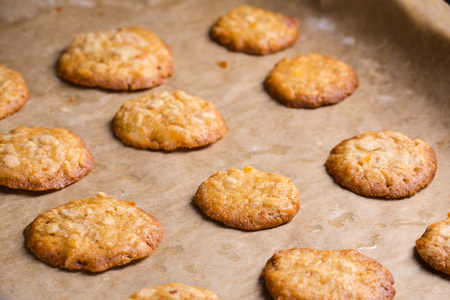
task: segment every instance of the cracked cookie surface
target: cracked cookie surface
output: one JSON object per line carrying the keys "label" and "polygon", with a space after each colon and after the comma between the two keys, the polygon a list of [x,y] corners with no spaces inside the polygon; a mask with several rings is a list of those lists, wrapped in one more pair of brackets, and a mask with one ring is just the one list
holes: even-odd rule
{"label": "cracked cookie surface", "polygon": [[155,34],[145,29],[138,27],[128,27],[115,30],[107,30],[81,34],[77,35],[74,41],[62,55],[59,61],[58,74],[62,78],[79,85],[117,90],[133,90],[150,88],[162,84],[167,77],[171,76],[174,71],[170,48]]}
{"label": "cracked cookie surface", "polygon": [[63,188],[68,185],[78,181],[91,171],[94,166],[93,158],[80,137],[64,129],[56,128],[50,129],[39,127],[18,127],[8,133],[0,133],[0,184],[10,188],[40,191]]}
{"label": "cracked cookie surface", "polygon": [[128,298],[128,300],[192,300],[217,300],[219,299],[215,293],[209,290],[191,286],[189,286],[179,283],[172,283],[164,285],[148,288],[143,288]]}
{"label": "cracked cookie surface", "polygon": [[416,242],[416,248],[422,259],[435,269],[444,273],[450,275],[450,213],[448,213],[448,218],[434,223],[427,227],[426,231],[424,233]]}
{"label": "cracked cookie surface", "polygon": [[266,228],[274,227],[290,221],[296,214],[300,207],[299,192],[291,180],[283,176],[271,173],[262,172],[247,166],[243,170],[239,169],[231,168],[225,171],[218,172],[202,183],[195,194],[194,199],[197,204],[208,216],[229,226],[247,230],[256,230]]}
{"label": "cracked cookie surface", "polygon": [[143,211],[133,202],[117,200],[103,193],[99,193],[91,198],[73,200],[65,204],[40,214],[24,231],[25,243],[38,258],[51,265],[70,270],[78,270],[83,269],[95,272],[100,272],[115,266],[127,264],[133,260],[145,257],[154,251],[162,240],[163,230],[162,226],[156,218]]}
{"label": "cracked cookie surface", "polygon": [[125,102],[115,116],[112,124],[112,128],[116,136],[125,144],[136,148],[158,150],[173,150],[179,148],[192,148],[204,146],[213,143],[225,135],[229,129],[219,112],[211,103],[197,97],[178,90],[173,92],[160,92],[150,94]]}
{"label": "cracked cookie surface", "polygon": [[435,152],[426,142],[420,139],[412,139],[401,133],[390,130],[386,130],[379,132],[367,132],[344,141],[332,149],[331,153],[326,162],[327,171],[335,180],[340,185],[358,194],[368,197],[395,199],[411,196],[431,182],[437,170],[437,164]]}
{"label": "cracked cookie surface", "polygon": [[29,99],[29,91],[27,87],[24,79],[21,74],[16,71],[10,69],[0,64],[0,120],[9,116],[20,110],[27,102]]}
{"label": "cracked cookie surface", "polygon": [[271,96],[288,107],[297,108],[315,108],[326,105],[336,104],[352,94],[359,84],[358,78],[356,74],[350,66],[330,56],[325,56],[317,54],[309,54],[305,55],[301,55],[293,59],[285,58],[280,61],[266,77],[264,84],[266,90]]}
{"label": "cracked cookie surface", "polygon": [[210,30],[210,34],[212,38],[230,50],[235,51],[258,55],[264,55],[277,52],[292,45],[296,40],[298,36],[298,20],[295,18],[259,8],[243,5],[229,11],[224,15],[220,17]]}
{"label": "cracked cookie surface", "polygon": [[355,250],[320,250],[304,248],[293,248],[293,249],[277,251],[268,261],[262,273],[268,290],[274,299],[314,299],[318,300],[357,299],[371,299],[375,300],[388,299],[393,299],[396,293],[393,287],[394,279],[391,273],[379,263]]}

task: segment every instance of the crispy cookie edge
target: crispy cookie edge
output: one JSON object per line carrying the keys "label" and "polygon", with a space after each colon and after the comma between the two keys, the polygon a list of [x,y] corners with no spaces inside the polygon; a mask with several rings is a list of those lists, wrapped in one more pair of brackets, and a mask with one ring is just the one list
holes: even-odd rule
{"label": "crispy cookie edge", "polygon": [[396,293],[396,291],[393,285],[395,281],[390,271],[378,262],[363,254],[353,249],[335,250],[319,250],[307,248],[293,248],[286,250],[277,250],[274,254],[267,262],[261,274],[265,281],[266,286],[269,292],[274,299],[297,299],[289,290],[288,286],[277,278],[276,273],[278,272],[276,264],[278,260],[284,256],[296,253],[296,252],[303,253],[312,252],[313,254],[318,253],[329,252],[334,253],[346,260],[361,262],[376,273],[381,282],[385,283],[378,288],[374,293],[374,299],[387,300],[393,299]]}
{"label": "crispy cookie edge", "polygon": [[[165,82],[165,79],[173,75],[175,71],[172,58],[172,53],[171,49],[162,39],[158,37],[161,44],[167,50],[169,55],[165,61],[161,62],[161,66],[157,69],[161,70],[156,76],[144,77],[132,77],[122,80],[117,80],[110,76],[101,76],[93,73],[93,76],[85,77],[74,71],[76,68],[72,66],[72,62],[63,60],[63,56],[71,46],[68,47],[61,55],[57,64],[57,75],[63,79],[74,84],[89,87],[98,87],[103,89],[129,91],[135,90],[148,89],[160,85]],[[146,29],[138,27],[124,27],[117,30],[135,30],[145,34]]]}
{"label": "crispy cookie edge", "polygon": [[1,176],[0,179],[0,185],[5,186],[12,189],[17,189],[35,191],[42,191],[62,189],[63,188],[79,181],[88,174],[89,174],[94,167],[94,160],[93,156],[87,148],[83,140],[79,136],[72,132],[66,130],[66,132],[76,139],[85,156],[83,167],[80,167],[75,174],[75,176],[70,177],[66,176],[63,172],[58,172],[59,176],[51,178],[46,178],[40,181],[33,181],[28,178],[24,179],[24,175],[20,178],[9,176],[11,177]]}
{"label": "crispy cookie edge", "polygon": [[428,226],[423,234],[416,242],[416,249],[421,258],[433,268],[450,276],[450,257],[445,252],[440,245],[435,243],[431,240],[434,235],[432,232],[433,231],[442,224],[447,225],[445,226],[450,227],[450,213],[448,213],[448,218],[434,223]]}
{"label": "crispy cookie edge", "polygon": [[0,65],[0,68],[5,69],[13,78],[14,83],[17,85],[21,92],[18,98],[14,99],[14,101],[8,105],[2,105],[0,102],[0,120],[12,115],[22,109],[28,101],[30,97],[30,93],[27,87],[25,80],[22,75],[18,72],[14,70],[7,68],[6,66]]}
{"label": "crispy cookie edge", "polygon": [[215,173],[206,180],[201,183],[194,195],[194,201],[201,210],[209,217],[227,226],[234,228],[250,231],[273,228],[291,221],[296,215],[300,209],[299,191],[290,179],[284,176],[268,172],[263,172],[270,175],[280,176],[288,180],[295,192],[296,197],[292,200],[295,207],[295,211],[292,211],[289,215],[284,218],[269,218],[265,213],[259,213],[258,218],[253,220],[236,218],[232,213],[231,216],[224,216],[224,214],[216,209],[211,205],[207,204],[211,201],[206,200],[210,197],[209,192],[209,180],[221,173],[230,170],[229,168],[228,170]]}
{"label": "crispy cookie edge", "polygon": [[[127,253],[115,256],[111,259],[97,258],[90,259],[88,263],[77,262],[67,265],[65,256],[54,252],[44,241],[36,240],[33,236],[33,231],[39,218],[46,212],[39,214],[23,231],[25,246],[40,260],[54,267],[76,271],[82,269],[93,272],[101,272],[110,269],[110,268],[127,264],[135,260],[143,258],[154,252],[161,242],[164,233],[164,229],[158,219],[142,210],[141,208],[136,205],[132,205],[133,202],[128,201],[114,200],[131,205],[151,220],[154,225],[155,223],[158,230],[153,237],[153,244],[149,245],[148,251],[142,251],[131,256]],[[87,199],[76,199],[52,209],[50,210],[55,210],[65,206],[70,203],[82,202]]]}
{"label": "crispy cookie edge", "polygon": [[[266,47],[258,47],[257,43],[250,43],[242,38],[231,38],[230,35],[222,32],[220,24],[222,18],[226,17],[227,14],[220,16],[216,22],[210,27],[209,34],[210,38],[231,51],[236,52],[241,52],[253,55],[257,55],[261,56],[275,53],[285,49],[291,46],[295,43],[299,36],[298,29],[299,22],[297,18],[270,11],[264,10],[267,12],[282,15],[283,23],[288,27],[294,29],[294,34],[291,34],[279,37],[276,43],[271,43]],[[256,8],[261,10],[260,8]]]}
{"label": "crispy cookie edge", "polygon": [[281,85],[281,83],[274,79],[273,75],[277,67],[282,63],[284,59],[277,63],[273,69],[267,74],[263,84],[265,89],[270,96],[281,103],[290,108],[310,108],[310,109],[337,104],[353,94],[359,85],[359,78],[351,66],[340,61],[332,57],[325,56],[325,58],[331,58],[347,66],[347,70],[350,75],[346,78],[343,88],[335,88],[332,92],[326,93],[320,93],[316,96],[310,96],[297,93],[294,98],[289,97]]}
{"label": "crispy cookie edge", "polygon": [[[349,168],[343,168],[333,157],[334,153],[338,152],[340,148],[344,146],[347,141],[358,138],[366,134],[376,134],[377,132],[368,131],[368,132],[354,136],[341,142],[331,150],[330,155],[325,164],[327,172],[339,185],[355,193],[363,196],[373,198],[394,199],[401,199],[413,196],[416,193],[431,183],[437,171],[437,160],[435,151],[430,145],[424,142],[427,160],[427,164],[422,175],[415,180],[409,180],[405,187],[396,189],[379,185],[370,185],[367,180],[363,180],[361,174]],[[352,180],[348,181],[344,180],[346,174],[351,175]]]}

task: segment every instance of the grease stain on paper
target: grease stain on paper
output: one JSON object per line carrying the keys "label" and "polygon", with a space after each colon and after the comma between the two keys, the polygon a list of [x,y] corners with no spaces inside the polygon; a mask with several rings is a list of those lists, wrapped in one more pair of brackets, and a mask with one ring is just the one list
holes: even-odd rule
{"label": "grease stain on paper", "polygon": [[182,245],[177,245],[173,246],[164,248],[163,252],[164,254],[173,255],[178,255],[184,252],[184,249]]}
{"label": "grease stain on paper", "polygon": [[255,155],[271,154],[276,155],[285,155],[291,147],[282,145],[275,145],[267,149],[257,150],[251,151],[247,153],[246,154],[247,159],[248,159]]}
{"label": "grease stain on paper", "polygon": [[328,220],[328,222],[327,223],[332,226],[339,228],[344,226],[346,223],[354,221],[355,215],[354,213],[343,213],[342,215],[332,220]]}
{"label": "grease stain on paper", "polygon": [[319,231],[323,230],[323,228],[319,223],[318,225],[304,226],[305,230],[309,233],[319,232]]}
{"label": "grease stain on paper", "polygon": [[357,249],[358,251],[363,250],[371,250],[376,248],[378,240],[379,240],[380,236],[381,235],[377,234],[372,236],[371,235],[369,243],[365,244],[360,244]]}
{"label": "grease stain on paper", "polygon": [[395,219],[391,224],[391,225],[396,226],[426,226],[427,224],[427,222],[414,221],[405,219]]}
{"label": "grease stain on paper", "polygon": [[114,171],[121,171],[128,170],[130,167],[130,165],[123,163],[121,163],[119,164],[114,167]]}

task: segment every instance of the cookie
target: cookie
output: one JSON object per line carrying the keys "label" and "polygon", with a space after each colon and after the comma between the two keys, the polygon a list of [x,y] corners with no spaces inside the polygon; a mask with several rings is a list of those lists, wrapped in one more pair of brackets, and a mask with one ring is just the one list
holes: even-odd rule
{"label": "cookie", "polygon": [[353,93],[360,83],[356,74],[350,66],[330,56],[324,56],[317,54],[308,54],[306,55],[301,55],[293,59],[285,58],[280,61],[266,77],[264,84],[266,90],[271,96],[288,107],[297,108],[316,108],[322,106],[335,104],[341,101]]}
{"label": "cookie", "polygon": [[58,75],[62,78],[76,84],[91,87],[98,87],[115,90],[133,90],[150,88],[162,84],[167,77],[171,76],[174,71],[171,52],[170,48],[155,34],[145,29],[137,27],[115,29],[81,34],[77,35],[73,43],[61,56],[58,65]]}
{"label": "cookie", "polygon": [[318,300],[347,299],[393,299],[396,293],[393,287],[394,279],[390,272],[379,263],[355,250],[329,250],[301,249],[296,248],[292,249],[277,251],[268,261],[262,273],[268,290],[274,299],[313,299]]}
{"label": "cookie", "polygon": [[60,189],[70,184],[77,182],[93,169],[94,163],[92,155],[88,150],[80,137],[64,129],[56,128],[50,129],[39,127],[18,127],[8,133],[0,133],[0,185],[15,189],[22,189],[36,191],[43,191],[53,189]]}
{"label": "cookie", "polygon": [[232,168],[225,171],[218,172],[202,183],[195,194],[194,199],[196,203],[204,212],[208,216],[229,226],[246,230],[255,230],[274,227],[289,221],[295,216],[300,207],[299,192],[291,180],[283,176],[259,171],[247,165],[243,170]]}
{"label": "cookie", "polygon": [[198,97],[190,95],[178,90],[173,92],[160,92],[150,94],[125,102],[115,116],[112,124],[112,128],[116,136],[125,144],[136,148],[158,150],[173,150],[179,148],[194,148],[204,146],[213,143],[222,137],[229,130],[220,113],[212,104]]}
{"label": "cookie", "polygon": [[340,185],[358,194],[368,197],[391,199],[397,199],[411,196],[431,182],[437,170],[437,164],[435,152],[427,143],[420,139],[412,139],[401,133],[389,130],[377,132],[370,131],[345,140],[332,149],[331,153],[326,162],[327,171],[335,180]]}
{"label": "cookie", "polygon": [[144,212],[133,202],[119,201],[103,193],[99,193],[91,198],[73,200],[65,204],[40,214],[24,231],[25,241],[26,246],[41,260],[53,266],[71,270],[77,270],[84,269],[93,272],[100,272],[115,266],[119,266],[147,256],[154,251],[162,240],[163,230],[162,226],[156,218]]}
{"label": "cookie", "polygon": [[128,300],[191,300],[217,300],[219,299],[215,293],[209,290],[204,289],[196,287],[188,286],[183,284],[177,283],[172,283],[164,285],[148,288],[143,288],[128,298]]}
{"label": "cookie", "polygon": [[428,226],[424,234],[416,242],[416,250],[425,262],[435,269],[444,273],[450,275],[450,212],[448,218],[434,223]]}
{"label": "cookie", "polygon": [[230,50],[240,52],[258,55],[264,55],[274,53],[291,46],[296,40],[298,36],[298,27],[299,23],[297,19],[291,16],[285,16],[281,14],[259,8],[243,5],[233,9],[219,18],[215,24],[211,27],[210,34],[212,38]]}
{"label": "cookie", "polygon": [[0,64],[0,120],[9,116],[18,111],[26,104],[29,99],[29,91],[27,87],[24,79],[21,74],[4,66]]}

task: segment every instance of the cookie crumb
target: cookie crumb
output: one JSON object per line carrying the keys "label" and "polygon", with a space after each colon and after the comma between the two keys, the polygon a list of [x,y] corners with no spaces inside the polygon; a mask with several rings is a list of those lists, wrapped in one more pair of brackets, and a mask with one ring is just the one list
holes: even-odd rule
{"label": "cookie crumb", "polygon": [[225,69],[228,68],[228,63],[225,61],[216,61],[216,64],[220,67]]}

